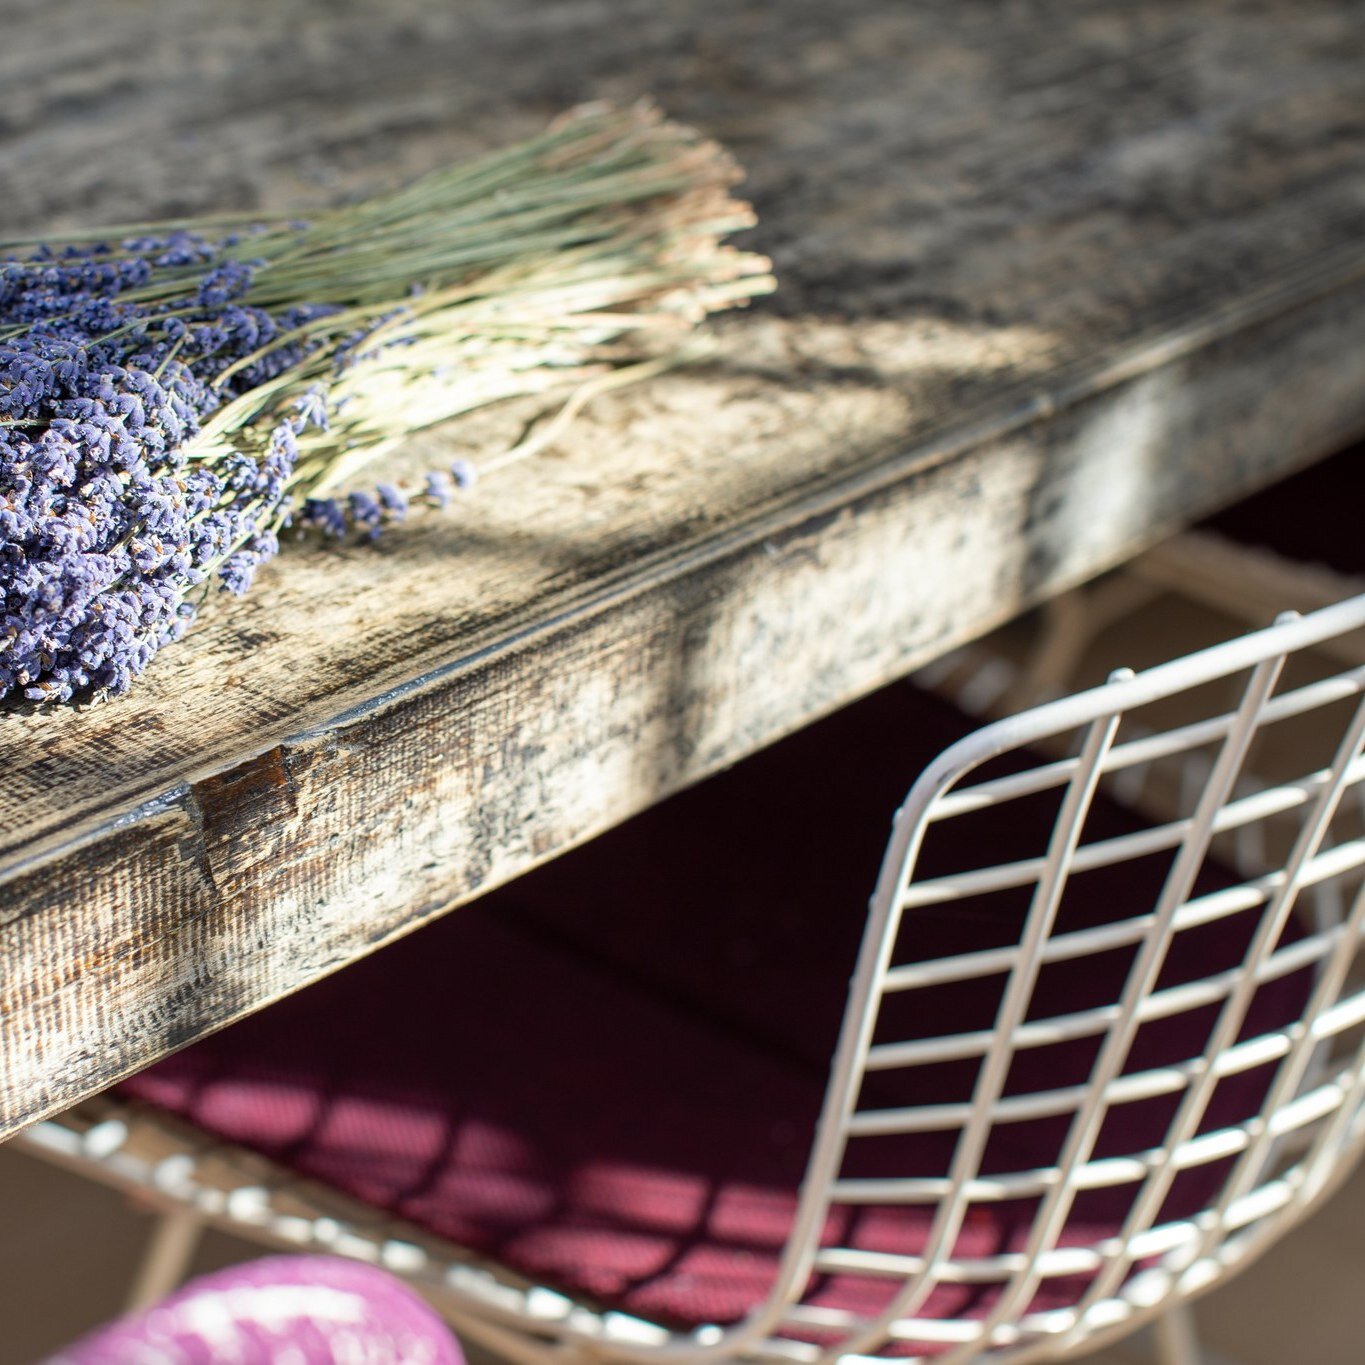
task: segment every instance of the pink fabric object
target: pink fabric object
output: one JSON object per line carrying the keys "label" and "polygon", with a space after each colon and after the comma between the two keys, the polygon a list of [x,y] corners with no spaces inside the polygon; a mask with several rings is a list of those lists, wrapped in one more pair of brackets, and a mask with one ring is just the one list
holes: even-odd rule
{"label": "pink fabric object", "polygon": [[151,1309],[122,1318],[49,1359],[43,1365],[463,1365],[463,1354],[449,1329],[416,1294],[386,1272],[356,1262],[327,1257],[283,1256],[263,1259],[197,1278]]}
{"label": "pink fabric object", "polygon": [[[734,1321],[762,1301],[772,1283],[794,1210],[883,842],[909,780],[972,722],[902,683],[836,715],[341,973],[165,1061],[122,1087],[130,1094],[577,1296],[680,1326]],[[1036,855],[1045,849],[1057,794],[946,824],[924,848],[924,873]],[[899,958],[926,958],[1016,942],[1029,896],[1025,890],[961,901],[909,917]],[[1170,860],[1165,854],[1073,879],[1059,914],[1064,930],[1149,913]],[[991,1028],[1005,978],[998,975],[896,999],[882,1021],[899,1038]],[[1133,950],[1046,967],[1030,1018],[1054,1016],[1115,999]],[[836,1210],[825,1239],[873,1251],[919,1254],[934,1210],[929,1205]],[[944,1175],[955,1133],[862,1139],[850,1149],[850,1176]],[[1258,917],[1254,911],[1180,934],[1162,975],[1165,986],[1235,966]],[[977,1063],[969,1061],[870,1076],[864,1097],[883,1107],[968,1100]],[[1201,1053],[1217,1008],[1144,1024],[1127,1069],[1168,1066]],[[1002,1124],[986,1151],[986,1172],[1026,1171],[1056,1161],[1065,1119]],[[1087,1038],[1019,1053],[1008,1092],[1083,1082],[1101,1040]],[[984,1256],[1022,1246],[1034,1205],[1021,1200],[973,1205],[956,1251]],[[1177,1095],[1116,1107],[1100,1133],[1099,1156],[1138,1152],[1160,1142]],[[1085,1244],[1115,1233],[1137,1189],[1133,1185],[1080,1196],[1062,1241]],[[1269,1079],[1263,1067],[1220,1082],[1205,1127],[1222,1126],[1255,1114]],[[1288,1022],[1308,988],[1302,972],[1259,990],[1247,1034]],[[861,1313],[878,1310],[894,1282],[823,1278],[812,1301]],[[1210,1165],[1182,1174],[1166,1203],[1167,1217],[1187,1215],[1216,1193],[1227,1167]],[[923,1310],[932,1315],[984,1315],[998,1290],[987,1284],[944,1284]],[[1102,799],[1086,824],[1087,841],[1139,827],[1138,817]],[[1036,1308],[1074,1304],[1083,1278],[1044,1280]],[[1228,884],[1227,872],[1207,866],[1197,890]]]}

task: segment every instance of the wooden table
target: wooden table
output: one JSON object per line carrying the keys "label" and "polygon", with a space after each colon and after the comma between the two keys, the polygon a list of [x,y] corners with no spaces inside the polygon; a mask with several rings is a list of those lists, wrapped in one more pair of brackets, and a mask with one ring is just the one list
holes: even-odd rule
{"label": "wooden table", "polygon": [[[555,450],[490,480],[455,511],[362,548],[288,551],[245,602],[223,604],[123,702],[0,719],[0,1135],[326,973],[1145,545],[1178,525],[1339,446],[1365,425],[1365,28],[1355,3],[1245,4],[1100,0],[1083,6],[877,0],[580,0],[361,0],[73,0],[9,6],[0,64],[0,231],[269,204],[311,206],[530,132],[565,104],[645,94],[725,139],[744,160],[782,292],[719,327],[716,361],[599,402]],[[497,414],[420,444],[415,462],[497,448],[520,419]]]}

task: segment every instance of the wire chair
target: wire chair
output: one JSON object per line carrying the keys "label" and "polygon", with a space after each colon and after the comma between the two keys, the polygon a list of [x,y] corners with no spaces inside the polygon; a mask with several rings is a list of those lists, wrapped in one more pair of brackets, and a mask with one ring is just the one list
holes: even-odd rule
{"label": "wire chair", "polygon": [[[1346,796],[1365,776],[1365,668],[1280,688],[1286,661],[1365,625],[1365,596],[1037,708],[965,736],[925,767],[897,814],[874,892],[808,1159],[770,1287],[729,1320],[669,1324],[482,1256],[173,1117],[111,1095],[29,1130],[19,1141],[30,1150],[152,1196],[173,1209],[163,1227],[162,1254],[200,1218],[269,1242],[317,1248],[379,1262],[425,1288],[463,1333],[514,1360],[848,1362],[885,1357],[944,1362],[1057,1360],[1090,1350],[1152,1321],[1163,1361],[1185,1365],[1198,1359],[1185,1304],[1261,1253],[1345,1178],[1365,1139],[1365,990],[1358,967],[1365,917],[1365,837],[1326,840]],[[1212,756],[1190,812],[1156,826],[1127,818],[1101,788],[1145,765],[1201,750]],[[1309,721],[1330,732],[1326,758],[1281,785],[1238,797],[1234,789],[1253,743],[1275,728]],[[1297,810],[1298,831],[1272,870],[1245,879],[1209,854],[1216,835],[1250,829]],[[1305,922],[1295,911],[1300,892],[1333,881],[1355,889],[1335,923]],[[1150,717],[1201,697],[1234,676],[1243,682],[1233,709],[1155,726]],[[1036,849],[1016,839],[1024,810],[1047,813]]]}

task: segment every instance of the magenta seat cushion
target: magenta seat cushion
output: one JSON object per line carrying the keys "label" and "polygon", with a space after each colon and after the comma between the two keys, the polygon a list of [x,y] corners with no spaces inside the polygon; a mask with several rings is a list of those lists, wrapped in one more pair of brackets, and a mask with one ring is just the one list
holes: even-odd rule
{"label": "magenta seat cushion", "polygon": [[[790,1225],[883,842],[911,777],[970,724],[947,707],[899,683],[346,970],[126,1082],[123,1091],[588,1300],[680,1325],[734,1321],[764,1298]],[[1055,795],[959,822],[925,847],[926,866],[959,867],[1042,853],[1056,806]],[[920,959],[1016,941],[1027,894],[1014,891],[909,917],[900,956]],[[1005,978],[997,976],[899,998],[882,1023],[900,1038],[991,1027]],[[1063,928],[1113,921],[1150,911],[1167,857],[1076,878],[1060,911]],[[1114,1000],[1133,954],[1126,949],[1045,969],[1029,1017],[1046,1017]],[[826,1241],[911,1254],[922,1247],[932,1207],[836,1210]],[[952,1153],[951,1132],[855,1142],[849,1153],[851,1175],[944,1175]],[[1234,966],[1257,920],[1254,912],[1179,935],[1163,974],[1164,985]],[[863,1099],[874,1107],[967,1100],[977,1067],[970,1061],[875,1075]],[[1055,1160],[1066,1122],[1051,1120],[999,1126],[985,1154],[987,1172],[1024,1171]],[[1010,1092],[1080,1083],[1095,1058],[1097,1038],[1021,1052],[1008,1080]],[[1143,1026],[1128,1069],[1177,1063],[1202,1051],[1215,1009]],[[956,1249],[985,1255],[1023,1244],[1032,1202],[974,1205]],[[1100,1133],[1099,1155],[1140,1151],[1162,1139],[1175,1099],[1119,1106]],[[1079,1245],[1115,1231],[1135,1192],[1132,1186],[1081,1197],[1062,1240]],[[1284,1024],[1300,1010],[1308,987],[1301,972],[1259,990],[1245,1034]],[[1223,1126],[1254,1114],[1269,1078],[1256,1070],[1221,1082],[1204,1126]],[[817,1285],[814,1302],[875,1311],[892,1285],[837,1278]],[[1182,1174],[1166,1203],[1166,1217],[1190,1212],[1215,1193],[1225,1165]],[[940,1287],[929,1313],[985,1313],[994,1291],[980,1285]],[[1101,801],[1087,826],[1087,840],[1138,827],[1133,815]],[[1083,1279],[1046,1280],[1034,1306],[1073,1303]],[[1199,889],[1230,880],[1210,865]]]}

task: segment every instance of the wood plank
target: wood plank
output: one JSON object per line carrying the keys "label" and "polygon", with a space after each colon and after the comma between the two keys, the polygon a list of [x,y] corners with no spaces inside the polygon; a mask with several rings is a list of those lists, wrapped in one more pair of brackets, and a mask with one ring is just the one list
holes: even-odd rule
{"label": "wood plank", "polygon": [[[1271,8],[1249,3],[1037,4],[688,0],[684,3],[391,0],[385,3],[22,0],[8,17],[0,67],[0,230],[328,199],[524,134],[576,99],[646,94],[726,140],[743,158],[783,288],[772,300],[719,326],[713,363],[601,401],[552,452],[491,478],[459,507],[364,548],[288,550],[248,598],[216,609],[126,700],[89,710],[0,716],[0,1135],[55,1109],[338,966],[1148,543],[1165,531],[1342,444],[1365,424],[1365,32],[1348,0]],[[522,419],[508,412],[413,443],[413,467],[497,449]]]}

